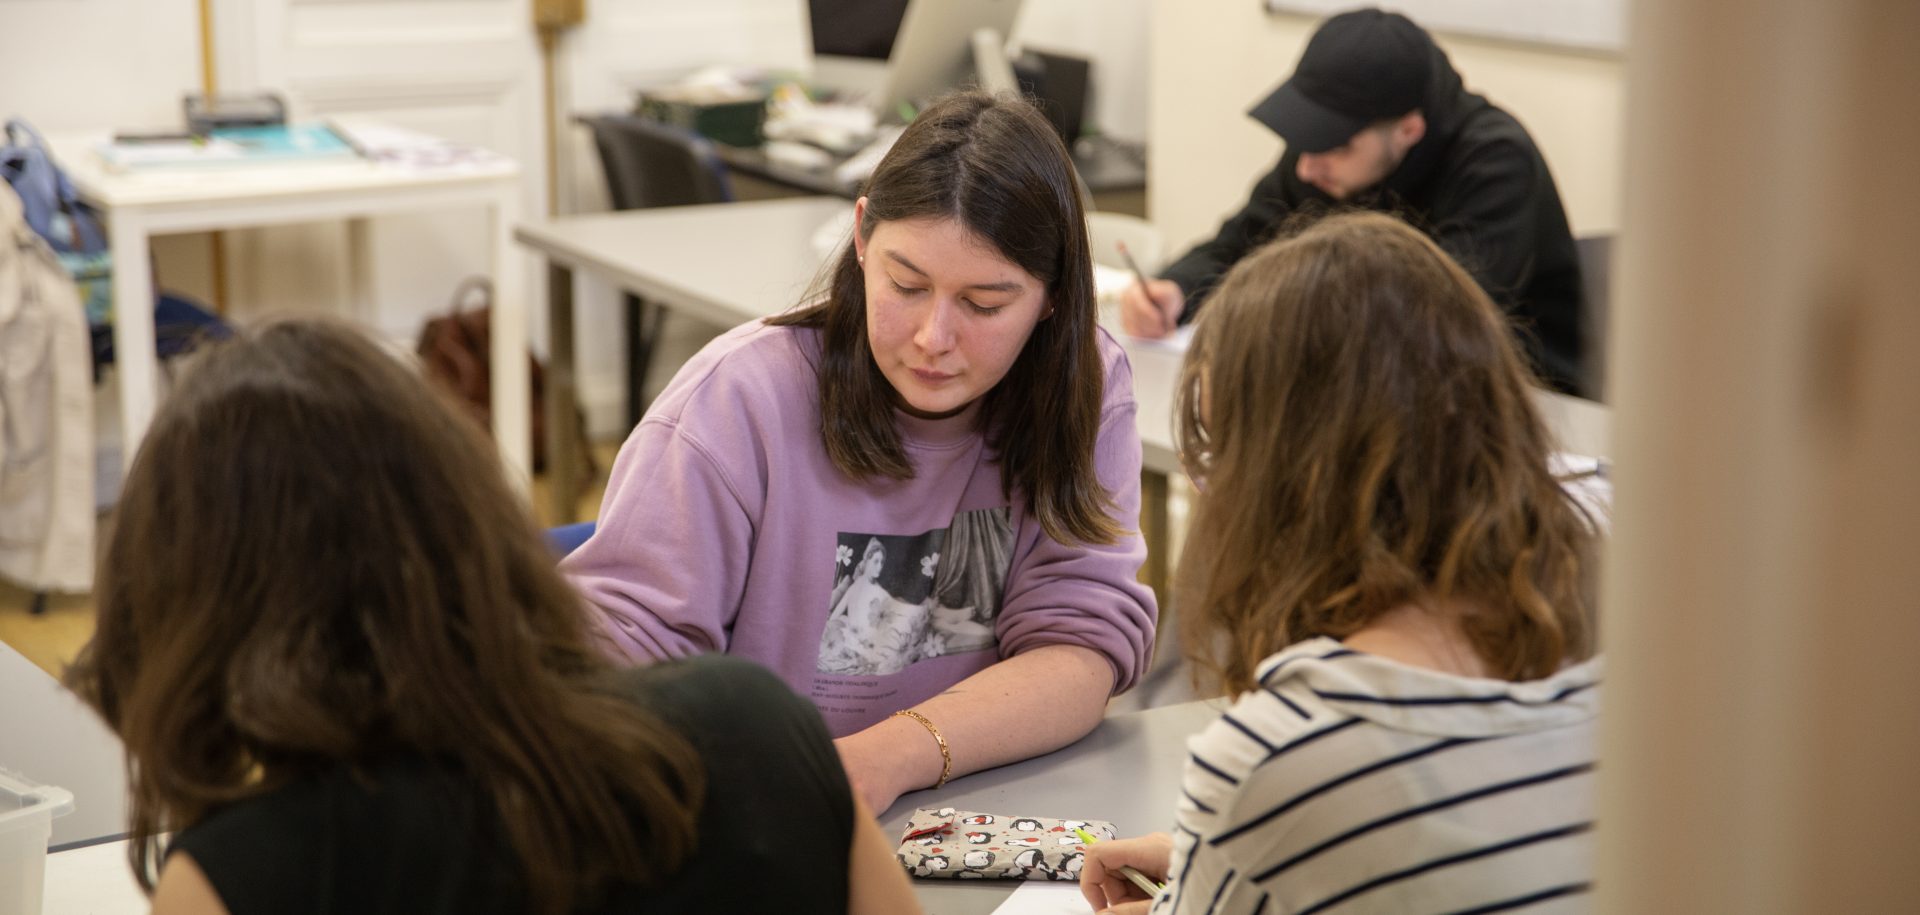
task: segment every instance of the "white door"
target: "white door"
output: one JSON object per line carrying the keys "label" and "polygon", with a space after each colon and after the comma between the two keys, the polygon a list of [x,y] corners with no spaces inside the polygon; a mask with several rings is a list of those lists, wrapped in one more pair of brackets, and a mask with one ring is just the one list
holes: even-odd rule
{"label": "white door", "polygon": [[[218,0],[213,4],[215,58],[222,91],[273,90],[285,95],[293,118],[365,117],[495,150],[522,164],[522,214],[545,213],[545,166],[539,57],[529,0]],[[347,311],[358,297],[349,287],[347,262],[356,252],[369,258],[370,305],[359,315],[394,340],[411,340],[425,316],[440,309],[463,276],[486,273],[490,248],[486,222],[477,211],[387,218],[373,221],[363,237],[353,237],[345,225],[302,225],[229,233],[229,300],[236,313],[291,309]]]}

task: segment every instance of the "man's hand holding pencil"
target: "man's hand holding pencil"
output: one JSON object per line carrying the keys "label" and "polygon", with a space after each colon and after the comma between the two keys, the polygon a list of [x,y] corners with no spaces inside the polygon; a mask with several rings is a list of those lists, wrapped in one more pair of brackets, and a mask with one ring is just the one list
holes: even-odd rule
{"label": "man's hand holding pencil", "polygon": [[1148,278],[1134,260],[1124,243],[1120,241],[1117,248],[1135,276],[1135,282],[1122,291],[1120,302],[1122,328],[1128,335],[1154,339],[1163,338],[1173,333],[1184,306],[1184,293],[1172,280]]}

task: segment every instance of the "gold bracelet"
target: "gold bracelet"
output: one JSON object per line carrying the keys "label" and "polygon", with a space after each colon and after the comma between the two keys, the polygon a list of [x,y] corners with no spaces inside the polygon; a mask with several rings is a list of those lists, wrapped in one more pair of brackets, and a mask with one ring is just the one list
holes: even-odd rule
{"label": "gold bracelet", "polygon": [[939,779],[931,788],[940,788],[947,783],[952,773],[952,759],[947,741],[934,724],[924,716],[917,712],[909,709],[903,709],[893,713],[892,717],[907,716],[917,721],[927,729],[936,741],[943,759],[943,770]]}

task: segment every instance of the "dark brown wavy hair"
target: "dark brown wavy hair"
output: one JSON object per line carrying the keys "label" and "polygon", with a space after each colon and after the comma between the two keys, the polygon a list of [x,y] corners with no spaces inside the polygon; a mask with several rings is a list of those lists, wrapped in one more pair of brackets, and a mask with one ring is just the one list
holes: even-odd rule
{"label": "dark brown wavy hair", "polygon": [[[866,214],[856,230],[864,239],[882,222],[922,218],[952,218],[1044,284],[1052,315],[1039,323],[1005,378],[984,396],[982,422],[1001,463],[1003,491],[1023,490],[1046,533],[1060,542],[1111,543],[1122,533],[1111,515],[1113,499],[1097,480],[1093,456],[1101,414],[1104,373],[1098,346],[1090,248],[1077,177],[1067,150],[1044,116],[1022,99],[967,90],[947,96],[920,113],[878,165],[865,188]],[[910,478],[913,472],[892,417],[896,395],[874,360],[868,340],[863,272],[849,244],[809,299],[818,303],[769,320],[769,324],[821,328],[824,352],[818,375],[824,445],[837,468],[852,478]]]}
{"label": "dark brown wavy hair", "polygon": [[1200,489],[1179,578],[1184,638],[1197,670],[1234,692],[1250,689],[1260,660],[1304,638],[1350,636],[1396,605],[1462,600],[1475,609],[1460,621],[1468,640],[1496,676],[1519,680],[1544,676],[1594,650],[1581,573],[1596,527],[1548,468],[1552,441],[1529,398],[1536,385],[1500,312],[1466,272],[1426,237],[1391,216],[1374,213],[1333,215],[1256,251],[1233,268],[1201,313],[1178,393],[1175,430],[1183,460]]}
{"label": "dark brown wavy hair", "polygon": [[525,869],[532,907],[561,912],[616,880],[646,883],[673,872],[690,852],[706,777],[689,742],[654,716],[611,693],[578,602],[477,426],[360,333],[340,324],[295,319],[250,330],[197,356],[140,445],[98,575],[98,629],[66,678],[125,742],[130,789],[131,864],[142,886],[153,887],[163,833],[191,826],[218,809],[332,768],[359,770],[393,757],[424,758],[474,781],[490,803]]}

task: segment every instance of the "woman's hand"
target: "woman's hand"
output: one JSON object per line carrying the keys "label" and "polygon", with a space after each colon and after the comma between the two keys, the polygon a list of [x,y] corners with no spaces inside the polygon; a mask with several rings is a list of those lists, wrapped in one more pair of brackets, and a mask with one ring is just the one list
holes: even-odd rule
{"label": "woman's hand", "polygon": [[1153,897],[1137,886],[1120,871],[1121,866],[1130,866],[1156,882],[1165,883],[1170,867],[1172,840],[1168,833],[1153,833],[1141,837],[1108,841],[1086,846],[1080,882],[1083,895],[1094,909],[1103,913],[1111,911],[1117,915],[1144,915],[1151,906]]}
{"label": "woman's hand", "polygon": [[1123,329],[1128,335],[1150,339],[1162,338],[1171,335],[1177,328],[1177,320],[1184,308],[1184,293],[1174,281],[1163,279],[1150,279],[1144,286],[1138,282],[1129,283],[1121,293],[1120,308]]}

